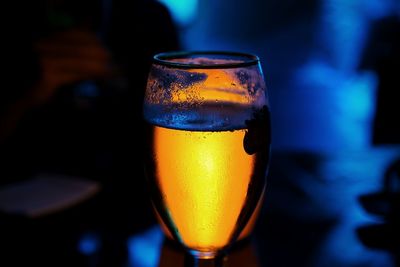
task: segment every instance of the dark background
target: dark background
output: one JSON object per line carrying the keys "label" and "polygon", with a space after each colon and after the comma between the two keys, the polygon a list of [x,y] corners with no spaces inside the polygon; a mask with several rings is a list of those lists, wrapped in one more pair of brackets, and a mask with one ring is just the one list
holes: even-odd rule
{"label": "dark background", "polygon": [[[164,244],[160,229],[156,225],[147,196],[141,160],[142,138],[141,102],[152,54],[173,50],[228,50],[254,53],[260,57],[267,85],[272,119],[272,157],[265,202],[254,235],[250,254],[233,252],[231,266],[396,266],[395,259],[399,257],[399,218],[398,199],[399,182],[388,183],[388,176],[398,180],[398,163],[391,174],[388,169],[400,155],[399,98],[399,32],[400,3],[395,0],[269,0],[219,0],[173,0],[153,1],[93,0],[85,1],[18,1],[2,4],[2,84],[0,88],[0,119],[7,118],[9,107],[25,97],[40,79],[43,71],[35,44],[57,33],[84,26],[110,54],[117,74],[108,79],[89,78],[71,81],[62,85],[40,105],[25,110],[10,134],[0,140],[0,189],[45,173],[69,175],[93,181],[102,187],[94,197],[65,209],[36,218],[2,211],[0,215],[0,266],[20,266],[31,264],[42,266],[181,266],[182,255]],[[363,196],[390,191],[398,192],[396,197],[382,197],[381,202],[372,201],[372,208],[363,202]],[[390,228],[360,234],[359,227],[389,222]]]}

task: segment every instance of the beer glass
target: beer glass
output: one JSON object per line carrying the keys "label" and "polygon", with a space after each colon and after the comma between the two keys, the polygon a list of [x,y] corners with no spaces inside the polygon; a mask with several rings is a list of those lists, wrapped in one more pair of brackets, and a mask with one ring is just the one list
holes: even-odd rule
{"label": "beer glass", "polygon": [[149,73],[143,108],[146,125],[147,148],[146,153],[146,171],[150,187],[152,202],[159,218],[176,240],[195,258],[206,259],[213,258],[226,251],[233,244],[247,224],[264,192],[270,153],[270,116],[265,83],[258,57],[250,54],[229,52],[177,52],[155,54]]}

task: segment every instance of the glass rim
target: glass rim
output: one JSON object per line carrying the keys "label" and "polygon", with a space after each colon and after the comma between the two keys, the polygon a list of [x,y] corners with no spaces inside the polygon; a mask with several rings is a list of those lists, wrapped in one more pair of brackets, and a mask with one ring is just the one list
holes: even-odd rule
{"label": "glass rim", "polygon": [[[250,53],[239,52],[223,51],[175,51],[171,52],[165,52],[154,55],[153,60],[153,64],[163,65],[169,67],[185,69],[212,69],[233,68],[237,68],[250,66],[259,64],[260,60],[258,56]],[[200,55],[209,56],[230,56],[239,58],[240,57],[242,61],[238,62],[222,63],[207,64],[199,63],[187,63],[172,61],[172,59],[181,59],[186,58],[192,56],[202,56]]]}

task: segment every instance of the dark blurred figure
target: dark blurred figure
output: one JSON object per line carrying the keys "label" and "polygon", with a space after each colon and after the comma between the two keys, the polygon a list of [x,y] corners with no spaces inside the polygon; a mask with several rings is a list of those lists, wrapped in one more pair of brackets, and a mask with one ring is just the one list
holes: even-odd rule
{"label": "dark blurred figure", "polygon": [[[374,70],[378,78],[378,86],[375,117],[373,131],[373,144],[378,145],[387,144],[400,145],[400,129],[399,125],[400,105],[399,93],[400,87],[400,79],[399,75],[400,65],[400,5],[398,4],[395,14],[378,21],[373,25],[371,37],[366,50],[362,67]],[[369,247],[376,249],[383,249],[391,252],[396,257],[396,265],[400,267],[400,157],[391,164],[383,175],[383,181],[384,185],[382,191],[361,196],[360,200],[364,208],[372,214],[383,217],[384,223],[363,226],[358,229],[358,233],[362,242]]]}
{"label": "dark blurred figure", "polygon": [[360,196],[360,200],[362,205],[366,211],[374,215],[382,218],[383,223],[365,225],[358,228],[357,231],[360,239],[368,248],[385,250],[393,254],[397,266],[400,266],[400,157],[390,165],[384,175],[384,187],[382,191],[372,193]]}
{"label": "dark blurred figure", "polygon": [[400,127],[398,127],[398,120],[400,112],[400,101],[398,97],[400,85],[399,73],[400,67],[400,14],[389,16],[377,21],[372,26],[371,35],[364,54],[364,58],[361,67],[374,70],[378,78],[378,86],[375,118],[373,132],[373,144],[400,144]]}
{"label": "dark blurred figure", "polygon": [[[147,73],[154,53],[179,49],[177,33],[167,9],[156,1],[94,0],[81,1],[75,0],[23,0],[2,3],[1,33],[2,38],[2,76],[0,90],[0,186],[14,183],[44,172],[65,174],[93,179],[101,184],[102,190],[94,200],[59,214],[40,219],[0,218],[0,247],[3,255],[12,254],[8,242],[12,240],[20,250],[14,259],[32,264],[32,258],[23,257],[28,251],[38,259],[39,266],[78,266],[66,251],[76,244],[72,242],[75,229],[99,231],[103,244],[104,255],[109,255],[113,266],[118,266],[117,258],[124,254],[125,238],[154,222],[146,192],[143,170],[141,159],[143,141],[141,111]],[[72,244],[70,248],[65,246],[70,240]]]}

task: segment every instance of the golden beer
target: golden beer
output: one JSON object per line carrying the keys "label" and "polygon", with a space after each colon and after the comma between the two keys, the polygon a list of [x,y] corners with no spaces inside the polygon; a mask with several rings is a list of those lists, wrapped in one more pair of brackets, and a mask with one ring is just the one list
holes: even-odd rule
{"label": "golden beer", "polygon": [[[233,105],[219,111],[217,106],[209,104],[204,108],[209,114],[201,114],[194,112],[180,115],[182,119],[175,129],[168,125],[149,125],[150,130],[149,137],[149,169],[154,171],[149,175],[156,201],[153,202],[164,223],[172,234],[188,247],[198,251],[214,251],[225,247],[231,239],[237,236],[252,214],[263,191],[265,183],[265,174],[268,161],[269,143],[255,140],[247,141],[257,145],[250,153],[246,151],[246,140],[259,137],[263,140],[269,139],[265,132],[265,127],[269,125],[264,115],[262,122],[253,120],[253,125],[263,125],[264,128],[252,127],[249,113],[253,112],[249,108],[239,105]],[[235,118],[232,122],[238,125],[224,125],[210,126],[207,119],[210,115],[219,119]]]}
{"label": "golden beer", "polygon": [[243,53],[207,52],[180,52],[162,53],[154,56],[147,82],[143,108],[143,115],[147,125],[146,169],[153,204],[164,231],[180,244],[196,259],[215,259],[218,254],[226,252],[231,244],[250,233],[260,209],[266,181],[266,173],[269,159],[270,131],[268,103],[265,84],[258,56]]}

